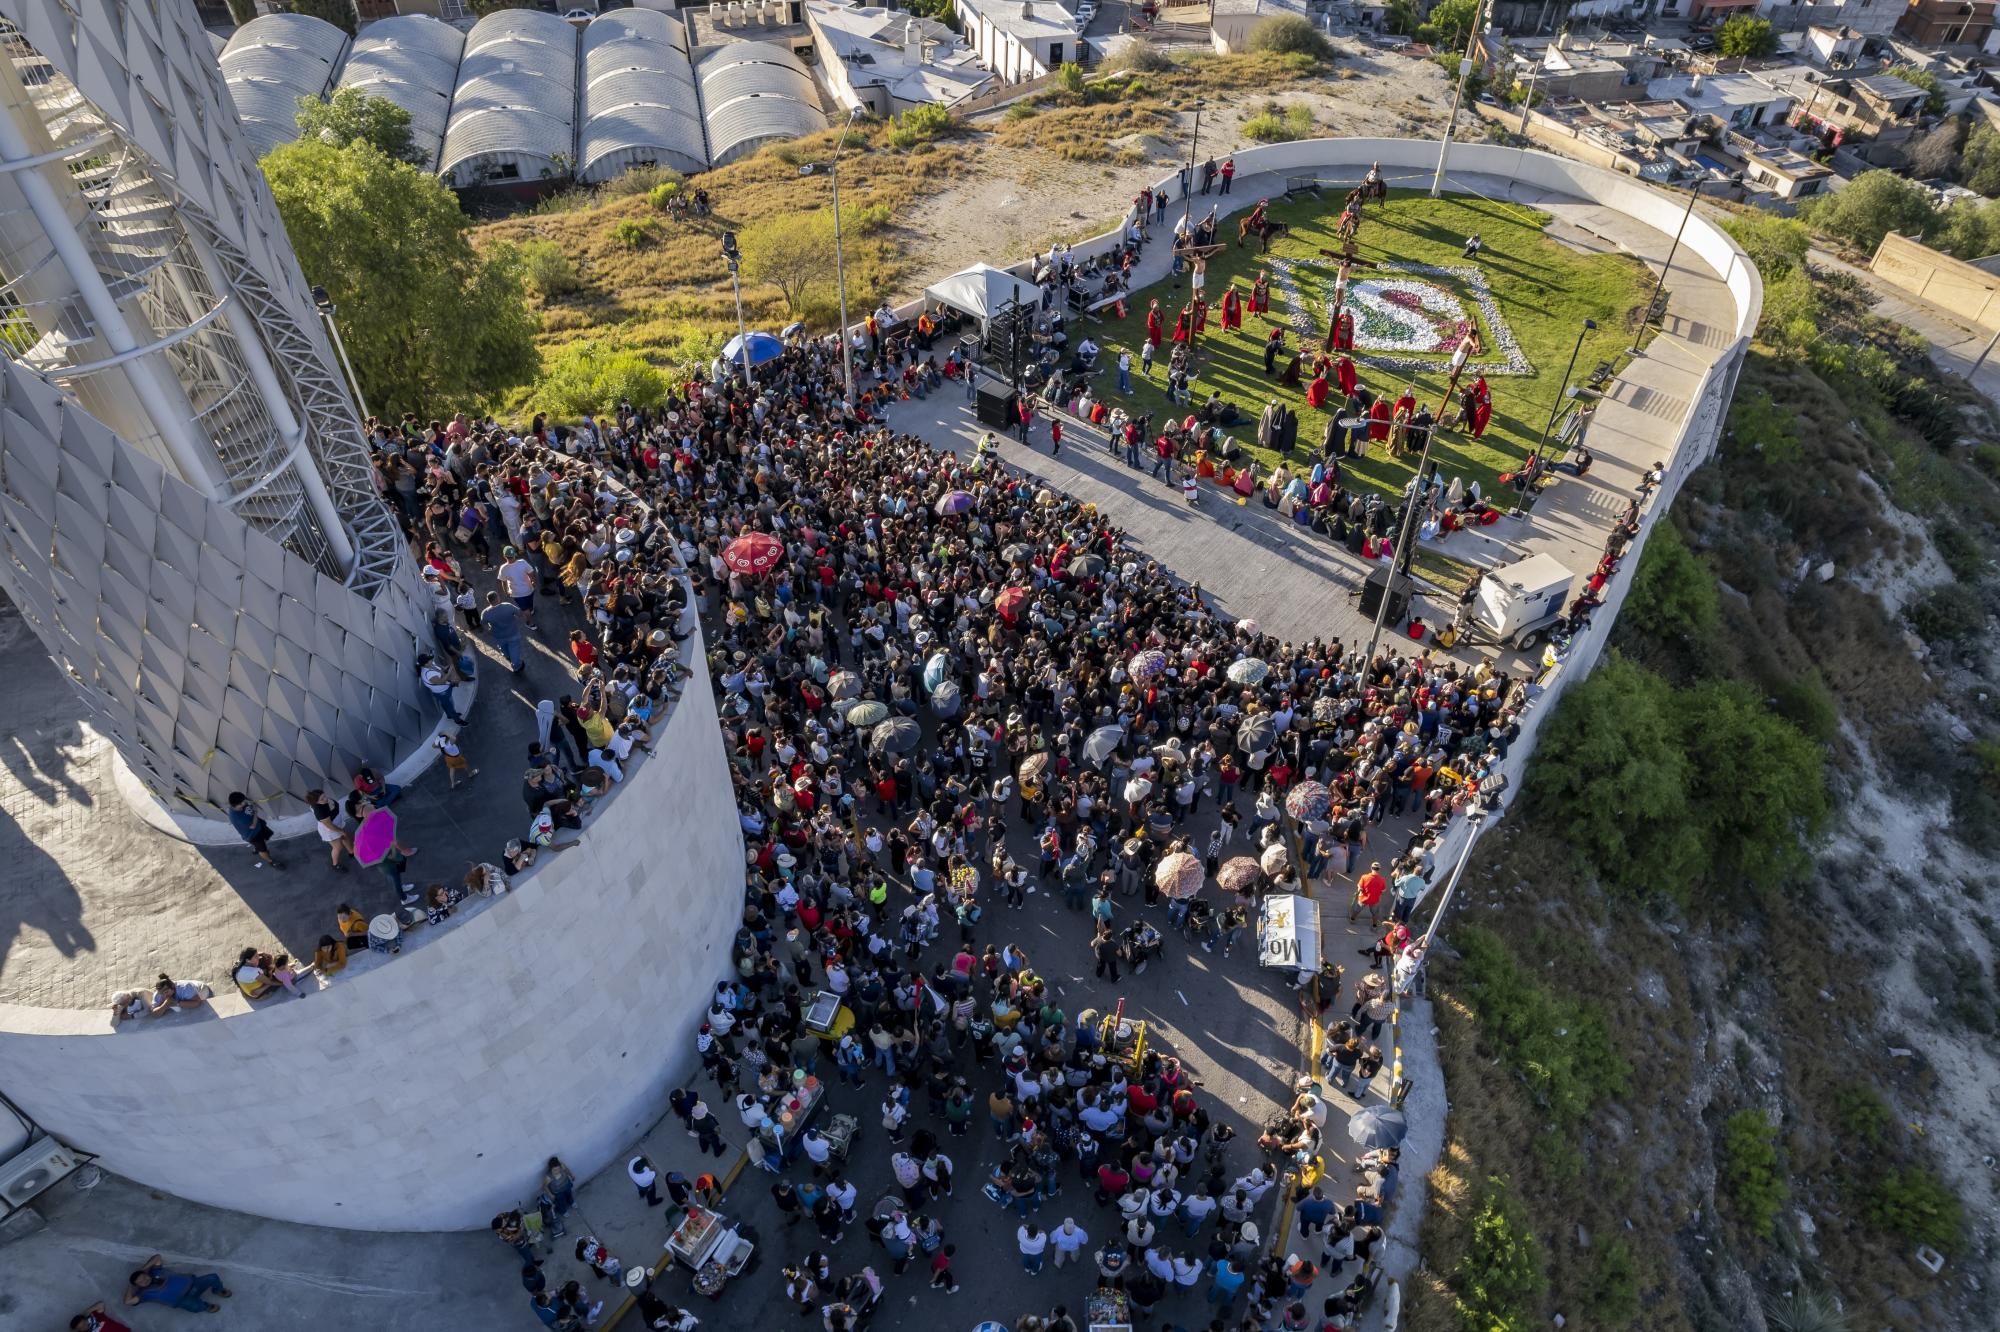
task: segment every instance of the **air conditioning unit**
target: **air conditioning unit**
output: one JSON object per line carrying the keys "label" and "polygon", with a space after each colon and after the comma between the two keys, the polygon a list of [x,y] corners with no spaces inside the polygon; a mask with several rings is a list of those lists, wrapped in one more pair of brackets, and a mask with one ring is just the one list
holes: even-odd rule
{"label": "air conditioning unit", "polygon": [[20,1152],[0,1166],[0,1201],[12,1208],[22,1207],[54,1184],[78,1169],[80,1162],[75,1154],[54,1138],[45,1136],[32,1142]]}

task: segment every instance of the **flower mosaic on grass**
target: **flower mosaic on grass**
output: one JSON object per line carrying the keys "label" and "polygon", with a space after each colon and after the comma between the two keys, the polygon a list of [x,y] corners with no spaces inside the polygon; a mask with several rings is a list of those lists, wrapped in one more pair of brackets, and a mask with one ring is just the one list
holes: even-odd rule
{"label": "flower mosaic on grass", "polygon": [[[1488,351],[1470,362],[1473,369],[1486,374],[1527,375],[1533,370],[1506,322],[1482,272],[1477,267],[1387,263],[1374,266],[1352,280],[1346,307],[1355,317],[1355,360],[1364,365],[1404,371],[1433,370],[1448,358],[1473,320],[1460,296],[1434,279],[1452,279],[1469,295],[1483,324]],[[1326,276],[1312,275],[1325,291],[1330,291],[1333,262],[1272,257],[1269,262],[1273,277],[1286,303],[1290,324],[1302,340],[1323,337],[1324,325],[1301,286],[1301,269],[1324,269]]]}

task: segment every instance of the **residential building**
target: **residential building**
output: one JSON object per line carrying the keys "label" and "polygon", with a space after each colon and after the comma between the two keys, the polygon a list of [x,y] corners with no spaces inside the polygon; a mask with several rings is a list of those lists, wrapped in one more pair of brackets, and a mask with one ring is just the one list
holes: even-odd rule
{"label": "residential building", "polygon": [[1761,0],[1691,0],[1688,10],[1688,17],[1692,22],[1718,24],[1739,13],[1754,13]]}
{"label": "residential building", "polygon": [[952,106],[998,86],[998,76],[979,65],[975,51],[942,23],[883,7],[848,3],[843,0],[806,0],[805,17],[817,55],[816,70],[819,80],[841,110],[860,108],[870,116],[885,117],[927,103]]}
{"label": "residential building", "polygon": [[1865,37],[1887,33],[1893,29],[1907,8],[1908,0],[1761,0],[1757,11],[1783,33],[1796,32],[1815,26],[1852,29]]}
{"label": "residential building", "polygon": [[962,22],[965,40],[978,55],[980,63],[1010,84],[1035,79],[1085,55],[1080,25],[1071,11],[1053,0],[957,0],[956,8]]}
{"label": "residential building", "polygon": [[1794,148],[1771,142],[1769,136],[1748,136],[1732,133],[1727,138],[1727,149],[1743,163],[1742,170],[1746,184],[1769,192],[1780,200],[1790,202],[1829,191],[1834,172]]}
{"label": "residential building", "polygon": [[1866,35],[1859,30],[1845,25],[1829,26],[1815,24],[1807,28],[1800,52],[1811,64],[1824,69],[1851,68],[1861,56]]}
{"label": "residential building", "polygon": [[1996,0],[1910,0],[1904,13],[1896,25],[1896,31],[1913,42],[1923,45],[1982,45],[1995,27]]}
{"label": "residential building", "polygon": [[1826,146],[1850,148],[1865,160],[1878,165],[1900,161],[1902,144],[1916,134],[1929,93],[1924,89],[1892,75],[1880,74],[1864,78],[1825,79],[1802,102],[1795,124],[1815,134]]}
{"label": "residential building", "polygon": [[1724,75],[1704,74],[1666,76],[1648,84],[1647,94],[1654,99],[1671,99],[1693,112],[1709,115],[1727,127],[1743,131],[1783,122],[1797,99],[1783,84],[1762,74],[1744,72]]}

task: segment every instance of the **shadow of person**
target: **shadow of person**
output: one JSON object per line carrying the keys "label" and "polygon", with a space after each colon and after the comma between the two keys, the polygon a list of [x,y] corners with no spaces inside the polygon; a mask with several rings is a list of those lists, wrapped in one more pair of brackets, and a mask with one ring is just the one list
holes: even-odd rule
{"label": "shadow of person", "polygon": [[0,886],[0,971],[4,971],[9,952],[29,932],[41,933],[65,959],[96,951],[96,939],[82,921],[83,899],[69,875],[16,818],[13,811],[0,802],[0,863],[6,866],[4,886]]}

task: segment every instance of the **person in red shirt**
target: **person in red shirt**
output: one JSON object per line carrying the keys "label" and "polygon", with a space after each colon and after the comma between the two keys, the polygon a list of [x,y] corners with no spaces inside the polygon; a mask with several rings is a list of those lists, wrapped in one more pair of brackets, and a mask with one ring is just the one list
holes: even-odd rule
{"label": "person in red shirt", "polygon": [[1362,907],[1368,908],[1372,928],[1379,928],[1383,920],[1382,904],[1388,887],[1380,862],[1371,862],[1371,868],[1357,882],[1354,904],[1350,911],[1350,922],[1354,921]]}
{"label": "person in red shirt", "polygon": [[573,630],[570,634],[570,650],[581,671],[587,672],[595,666],[598,655],[597,650],[581,630]]}

